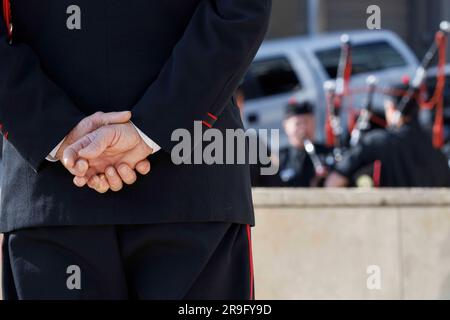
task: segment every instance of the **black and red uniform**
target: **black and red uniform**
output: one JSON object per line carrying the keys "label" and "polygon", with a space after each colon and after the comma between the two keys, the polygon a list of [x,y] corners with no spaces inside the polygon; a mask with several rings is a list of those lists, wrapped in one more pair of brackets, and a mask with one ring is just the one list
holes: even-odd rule
{"label": "black and red uniform", "polygon": [[[172,131],[182,128],[192,133],[195,120],[220,130],[243,128],[239,110],[232,96],[262,42],[268,25],[271,0],[107,0],[11,0],[12,42],[9,26],[0,18],[0,119],[4,136],[0,222],[0,232],[5,232],[5,297],[30,298],[127,298],[250,298],[252,282],[250,273],[249,226],[255,225],[248,165],[174,165],[170,153],[176,142],[171,140]],[[73,185],[70,173],[60,164],[46,161],[46,156],[82,118],[99,111],[109,112],[131,110],[133,123],[163,149],[151,156],[152,172],[118,193],[98,194],[87,188],[79,189]],[[84,276],[84,291],[68,291],[63,281],[67,263],[79,263]],[[78,6],[81,22],[78,28],[68,28],[69,7]]]}

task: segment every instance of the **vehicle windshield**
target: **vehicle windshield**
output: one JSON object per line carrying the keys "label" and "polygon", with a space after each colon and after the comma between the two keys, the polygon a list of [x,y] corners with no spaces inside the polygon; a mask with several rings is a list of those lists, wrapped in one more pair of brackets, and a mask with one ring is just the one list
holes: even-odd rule
{"label": "vehicle windshield", "polygon": [[[352,74],[355,75],[363,73],[369,73],[379,71],[390,68],[398,67],[402,67],[407,64],[405,60],[396,49],[391,46],[387,41],[379,41],[363,44],[359,44],[352,46]],[[316,56],[322,65],[328,76],[332,79],[336,78],[338,67],[341,49],[337,47],[330,49],[315,51]]]}
{"label": "vehicle windshield", "polygon": [[301,88],[300,82],[288,59],[284,57],[273,57],[275,58],[261,59],[253,62],[248,71],[243,82],[242,87],[245,93],[246,99],[256,99],[281,94],[290,93]]}

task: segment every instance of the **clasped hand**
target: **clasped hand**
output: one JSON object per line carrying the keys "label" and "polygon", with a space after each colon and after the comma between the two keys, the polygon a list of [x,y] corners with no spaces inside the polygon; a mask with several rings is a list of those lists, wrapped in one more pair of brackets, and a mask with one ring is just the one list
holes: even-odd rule
{"label": "clasped hand", "polygon": [[133,184],[137,179],[137,172],[143,175],[150,173],[150,162],[146,159],[154,151],[143,140],[131,122],[131,111],[113,112],[108,113],[98,112],[82,120],[67,136],[57,152],[56,156],[70,173],[74,175],[73,181],[76,186],[81,187],[87,186],[100,193],[104,193],[109,190],[118,191],[122,189],[124,184]]}

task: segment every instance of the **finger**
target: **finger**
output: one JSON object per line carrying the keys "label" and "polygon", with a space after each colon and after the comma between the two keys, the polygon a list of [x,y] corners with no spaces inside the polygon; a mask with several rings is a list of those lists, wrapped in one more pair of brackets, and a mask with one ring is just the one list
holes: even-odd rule
{"label": "finger", "polygon": [[96,175],[91,178],[88,182],[88,186],[93,189],[99,193],[106,193],[109,189],[109,184],[104,174],[99,174],[101,175]]}
{"label": "finger", "polygon": [[74,184],[79,187],[84,187],[87,183],[90,188],[91,186],[90,184],[89,186],[89,181],[95,176],[96,176],[97,171],[93,168],[89,167],[89,168],[84,176],[75,176],[73,180]]}
{"label": "finger", "polygon": [[84,177],[87,173],[89,169],[89,164],[87,160],[83,159],[78,159],[80,160],[77,160],[73,169],[75,175],[79,177]]}
{"label": "finger", "polygon": [[89,178],[87,183],[88,187],[95,190],[100,187],[100,179],[98,175],[94,175],[90,179]]}
{"label": "finger", "polygon": [[[79,158],[78,152],[90,144],[93,136],[94,135],[88,134],[74,143],[69,146],[65,149],[63,154],[62,161],[63,165],[73,174],[75,174],[74,169],[76,162]],[[78,175],[82,176],[81,174]]]}
{"label": "finger", "polygon": [[77,176],[80,177],[84,178],[86,181],[86,183],[93,177],[97,175],[97,170],[91,167],[87,170],[87,171],[85,175],[83,176]]}
{"label": "finger", "polygon": [[80,187],[84,187],[87,183],[89,179],[85,177],[83,177],[75,176],[73,180],[73,182],[76,186],[82,188]]}
{"label": "finger", "polygon": [[106,178],[109,184],[110,189],[115,192],[119,191],[123,188],[123,184],[122,180],[114,167],[108,167],[105,172],[106,174]]}
{"label": "finger", "polygon": [[110,187],[106,177],[104,174],[101,174],[100,177],[100,186],[96,191],[100,193],[106,193],[109,189]]}
{"label": "finger", "polygon": [[142,175],[145,175],[149,173],[151,169],[151,165],[149,161],[146,159],[142,161],[141,161],[136,165],[135,170]]}
{"label": "finger", "polygon": [[123,181],[124,182],[129,185],[134,184],[137,179],[137,177],[135,171],[131,169],[128,165],[124,164],[121,164],[118,169],[118,172]]}
{"label": "finger", "polygon": [[84,144],[82,149],[78,151],[78,156],[83,158],[90,159],[94,159],[98,157],[110,146],[113,141],[115,133],[114,129],[110,127],[103,127],[98,129],[92,133],[86,136],[86,137],[90,136],[90,140],[91,140],[89,144]]}

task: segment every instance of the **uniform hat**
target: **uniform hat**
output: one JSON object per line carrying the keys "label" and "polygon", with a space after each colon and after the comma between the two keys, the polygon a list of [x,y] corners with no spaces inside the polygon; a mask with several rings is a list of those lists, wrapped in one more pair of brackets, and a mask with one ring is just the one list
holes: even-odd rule
{"label": "uniform hat", "polygon": [[314,107],[312,103],[308,101],[298,101],[298,100],[294,98],[290,100],[289,101],[285,110],[285,118],[298,115],[313,114],[314,112]]}

